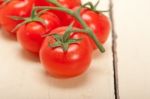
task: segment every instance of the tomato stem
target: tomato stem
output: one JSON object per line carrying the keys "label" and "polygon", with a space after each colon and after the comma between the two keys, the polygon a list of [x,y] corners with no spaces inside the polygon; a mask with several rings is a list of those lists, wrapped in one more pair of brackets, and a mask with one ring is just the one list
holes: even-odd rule
{"label": "tomato stem", "polygon": [[[67,13],[71,15],[77,19],[81,24],[83,26],[83,30],[80,30],[85,33],[85,32],[90,36],[97,46],[99,50],[103,53],[105,52],[105,49],[101,43],[97,38],[95,34],[93,33],[92,29],[90,29],[83,19],[82,19],[80,15],[80,11],[82,7],[81,5],[81,8],[80,8],[76,11],[75,12],[70,9],[67,8],[63,6],[58,2],[56,1],[58,0],[47,0],[47,1],[52,3],[58,7],[51,7],[47,6],[43,7],[44,6],[38,6],[37,9],[42,9],[57,10],[62,11]],[[79,30],[74,30],[77,31]]]}
{"label": "tomato stem", "polygon": [[[37,8],[35,7],[33,7],[31,13],[30,17],[26,18],[17,16],[10,16],[11,19],[16,20],[20,20],[24,21],[22,22],[15,27],[12,31],[13,32],[14,32],[20,27],[28,23],[33,22],[39,22],[43,24],[45,27],[46,25],[45,21],[41,18],[40,17],[41,14],[38,14],[37,12]],[[46,26],[46,28],[47,28],[47,27]]]}
{"label": "tomato stem", "polygon": [[73,31],[71,31],[74,23],[71,23],[65,32],[63,36],[63,42],[65,42],[69,39],[70,35],[72,32]]}
{"label": "tomato stem", "polygon": [[106,10],[97,10],[97,7],[100,2],[100,0],[98,0],[94,6],[93,3],[91,1],[86,3],[83,5],[81,6],[84,7],[85,7],[95,12],[101,12],[99,13],[104,12],[110,12],[110,9]]}
{"label": "tomato stem", "polygon": [[95,6],[91,3],[93,2],[89,2],[85,3],[83,6],[82,4],[83,7],[90,6],[91,9],[95,9]]}

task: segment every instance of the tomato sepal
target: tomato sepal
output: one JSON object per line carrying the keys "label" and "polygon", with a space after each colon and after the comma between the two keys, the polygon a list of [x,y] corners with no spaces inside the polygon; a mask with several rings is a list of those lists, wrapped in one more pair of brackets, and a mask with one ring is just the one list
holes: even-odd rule
{"label": "tomato sepal", "polygon": [[49,47],[54,48],[58,47],[62,47],[62,48],[64,52],[68,50],[70,44],[77,43],[81,41],[82,39],[83,38],[77,39],[73,39],[69,38],[71,33],[72,33],[73,29],[73,24],[72,22],[70,26],[69,24],[69,26],[66,30],[64,34],[65,35],[60,35],[56,33],[52,34],[44,35],[47,36],[51,36],[56,40],[54,44],[52,44],[48,43]]}
{"label": "tomato sepal", "polygon": [[[24,20],[24,21],[17,25],[12,31],[13,33],[15,31],[20,27],[28,23],[33,22],[39,22],[43,24],[45,27],[46,25],[45,21],[41,18],[39,16],[43,13],[38,14],[37,11],[38,10],[34,7],[33,6],[30,17],[26,18],[21,17],[17,16],[10,16],[11,19],[18,20]],[[44,10],[43,14],[45,12]]]}

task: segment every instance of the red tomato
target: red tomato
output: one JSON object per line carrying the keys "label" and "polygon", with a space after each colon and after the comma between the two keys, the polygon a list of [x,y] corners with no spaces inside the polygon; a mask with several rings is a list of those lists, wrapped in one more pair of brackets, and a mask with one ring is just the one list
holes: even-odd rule
{"label": "red tomato", "polygon": [[[86,35],[79,33],[75,33],[71,34],[70,38],[78,39],[82,38],[82,40],[81,41],[77,43],[73,43],[69,45],[69,47],[67,51],[63,51],[62,47],[58,47],[54,48],[49,47],[49,43],[53,45],[56,40],[55,41],[54,37],[46,37],[46,39],[44,41],[40,50],[40,58],[41,62],[44,66],[48,72],[50,74],[57,77],[67,77],[76,76],[86,71],[88,68],[91,62],[92,48],[92,47],[88,38]],[[51,32],[50,34],[57,33],[61,35],[65,33],[63,32],[68,28],[66,27],[59,27]]]}
{"label": "red tomato", "polygon": [[[71,24],[70,23],[72,22],[72,17],[66,13],[65,12],[57,11],[53,11],[55,10],[51,11],[52,12],[58,16],[61,20],[61,21],[62,26],[66,26]],[[64,6],[70,9],[73,9],[75,7],[80,6],[81,2],[81,0],[56,0]],[[41,5],[52,6],[52,4],[47,2],[46,0],[36,0],[35,3],[35,4],[40,6]]]}
{"label": "red tomato", "polygon": [[14,0],[10,1],[7,5],[4,6],[1,13],[2,13],[1,17],[2,23],[2,28],[8,33],[12,35],[16,35],[16,31],[14,32],[11,31],[17,26],[16,25],[20,23],[21,22],[23,21],[18,21],[11,18],[9,17],[13,16],[28,17],[30,15],[32,7],[34,3],[33,0]]}
{"label": "red tomato", "polygon": [[[110,23],[108,17],[101,13],[95,12],[91,10],[87,9],[83,9],[81,12],[81,16],[82,18],[87,24],[94,32],[97,37],[102,44],[104,44],[107,40],[109,35],[110,29]],[[79,22],[75,21],[75,26],[81,28],[82,28],[82,27]],[[94,42],[92,41],[93,48],[95,49],[97,48]]]}
{"label": "red tomato", "polygon": [[53,29],[59,26],[60,26],[60,21],[58,17],[52,13],[48,12],[46,13],[45,13],[39,17],[41,18],[45,21],[46,25],[41,24],[43,23],[35,22],[31,22],[24,25],[18,29],[17,34],[17,38],[19,42],[20,42],[23,47],[24,48],[31,52],[36,53],[38,54],[42,43],[44,38],[43,39],[42,35],[47,33],[51,31]]}

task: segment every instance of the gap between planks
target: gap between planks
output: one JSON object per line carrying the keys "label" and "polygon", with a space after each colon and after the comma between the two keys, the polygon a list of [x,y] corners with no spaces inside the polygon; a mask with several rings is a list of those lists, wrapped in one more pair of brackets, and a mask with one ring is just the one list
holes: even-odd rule
{"label": "gap between planks", "polygon": [[119,92],[119,83],[118,79],[119,81],[118,76],[118,64],[117,49],[117,34],[115,30],[114,19],[114,15],[113,4],[113,0],[109,0],[109,6],[110,10],[109,14],[111,22],[112,26],[111,24],[112,28],[112,46],[113,60],[113,64],[114,78],[114,91],[115,99],[120,99]]}

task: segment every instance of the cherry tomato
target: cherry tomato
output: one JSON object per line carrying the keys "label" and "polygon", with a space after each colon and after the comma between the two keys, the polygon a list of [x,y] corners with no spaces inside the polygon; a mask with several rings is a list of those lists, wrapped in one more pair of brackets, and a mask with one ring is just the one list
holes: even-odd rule
{"label": "cherry tomato", "polygon": [[[102,44],[104,44],[107,40],[109,35],[110,29],[110,23],[108,17],[101,13],[95,12],[91,10],[87,9],[83,9],[81,12],[81,16],[82,18],[86,23],[94,32],[97,37]],[[82,27],[78,21],[75,21],[75,26],[81,28],[82,28]],[[94,42],[92,41],[93,48],[96,49],[96,46]]]}
{"label": "cherry tomato", "polygon": [[[62,26],[66,26],[71,24],[70,23],[72,22],[72,17],[66,13],[61,11],[55,11],[57,10],[53,11],[55,10],[51,11],[52,12],[58,16],[61,20],[61,21]],[[63,6],[68,8],[71,9],[76,8],[74,7],[80,6],[81,2],[81,0],[56,0],[63,5]],[[53,5],[50,3],[49,3],[45,0],[36,0],[35,3],[37,5],[42,5],[40,4],[44,5],[49,6],[55,6]]]}
{"label": "cherry tomato", "polygon": [[21,21],[15,20],[10,17],[13,16],[28,17],[30,15],[32,7],[34,3],[34,1],[32,0],[13,0],[11,1],[3,7],[1,14],[2,26],[2,27],[5,31],[11,35],[16,35],[16,31],[12,32],[12,31],[16,26],[18,24],[21,22],[23,21]]}
{"label": "cherry tomato", "polygon": [[48,12],[47,12],[43,14],[39,17],[42,18],[45,22],[47,24],[43,25],[42,23],[36,22],[31,22],[24,25],[18,29],[17,34],[17,38],[20,43],[23,47],[24,48],[31,52],[36,53],[38,54],[42,43],[44,39],[42,36],[43,35],[49,32],[53,29],[59,26],[60,26],[60,21],[58,17],[52,13]]}
{"label": "cherry tomato", "polygon": [[[48,72],[50,74],[57,77],[67,77],[76,76],[86,71],[88,68],[91,62],[92,48],[91,44],[88,37],[84,34],[80,33],[74,33],[70,35],[70,38],[77,39],[82,39],[82,40],[76,43],[74,43],[70,44],[68,49],[67,51],[63,51],[62,47],[57,47],[53,48],[49,47],[49,44],[53,44],[57,41],[53,38],[55,37],[46,37],[44,41],[40,50],[40,58],[41,62],[44,66],[45,68]],[[51,32],[50,34],[59,33],[57,34],[63,35],[67,27],[59,27]]]}

